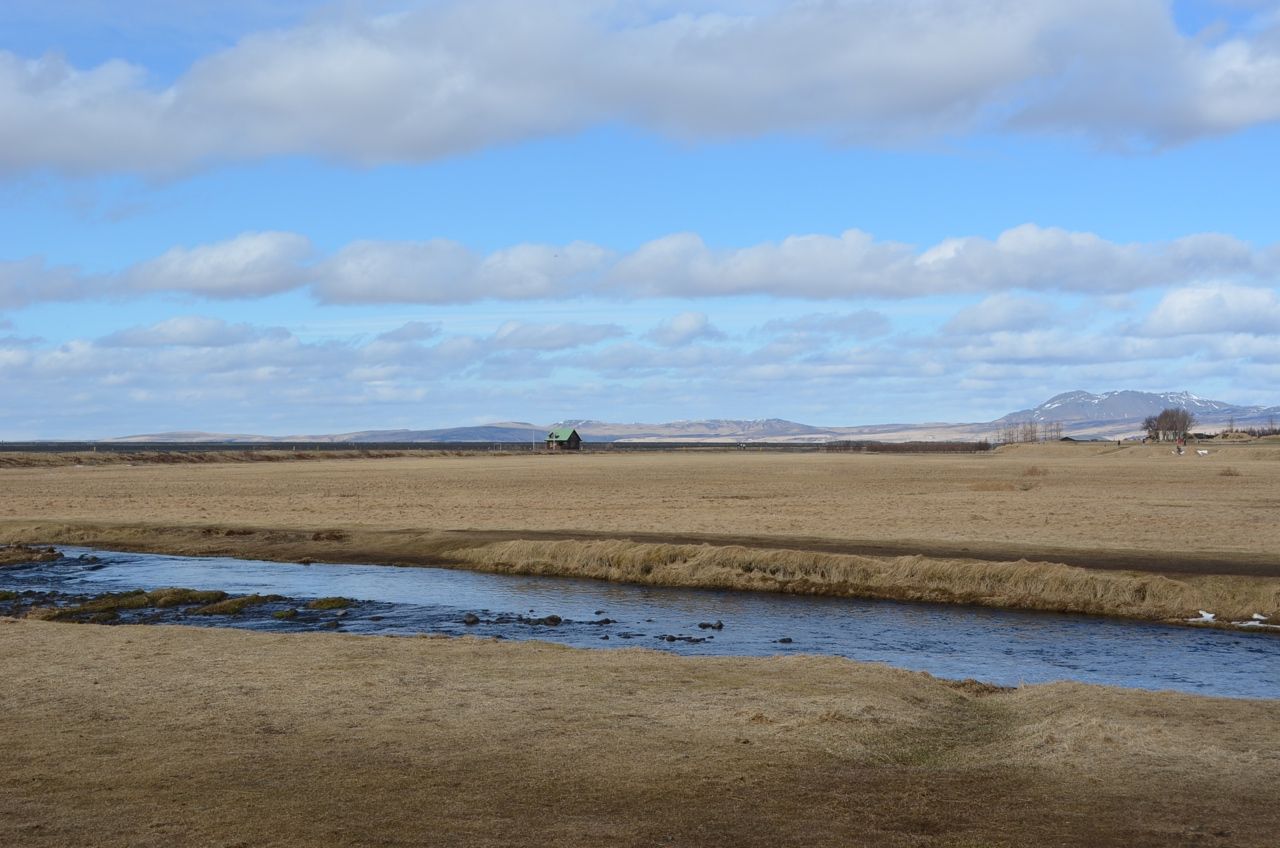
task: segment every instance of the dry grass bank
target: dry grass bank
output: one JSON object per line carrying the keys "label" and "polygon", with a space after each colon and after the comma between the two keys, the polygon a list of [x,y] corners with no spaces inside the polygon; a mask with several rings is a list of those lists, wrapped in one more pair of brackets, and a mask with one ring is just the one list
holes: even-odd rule
{"label": "dry grass bank", "polygon": [[0,539],[31,539],[100,548],[198,556],[225,556],[293,562],[352,562],[470,568],[500,573],[590,578],[651,585],[968,604],[1029,610],[1056,611],[1180,622],[1208,609],[1222,620],[1246,620],[1256,612],[1280,622],[1280,578],[1230,574],[1158,573],[1083,568],[1050,562],[992,561],[944,556],[831,554],[822,550],[778,549],[722,544],[674,544],[585,537],[519,539],[495,532],[343,531],[305,531],[276,528],[158,527],[150,525],[71,525],[37,522],[0,524]]}
{"label": "dry grass bank", "polygon": [[452,551],[451,557],[488,571],[582,577],[653,585],[767,591],[797,594],[965,604],[1029,610],[1043,610],[1159,620],[1181,620],[1208,609],[1221,619],[1246,620],[1258,612],[1280,621],[1280,579],[1230,576],[1167,576],[1123,571],[1097,571],[1050,563],[941,560],[922,557],[869,557],[782,550],[756,550],[738,547],[644,544],[625,541],[512,541]]}
{"label": "dry grass bank", "polygon": [[72,626],[0,619],[0,739],[0,844],[29,846],[314,845],[467,845],[766,846],[789,845],[962,846],[1252,846],[1274,844],[1280,821],[1270,776],[1279,770],[1280,705],[1062,684],[1007,690],[937,681],[927,675],[827,658],[687,659],[645,651],[582,652],[543,644],[319,635],[292,636],[178,628]]}

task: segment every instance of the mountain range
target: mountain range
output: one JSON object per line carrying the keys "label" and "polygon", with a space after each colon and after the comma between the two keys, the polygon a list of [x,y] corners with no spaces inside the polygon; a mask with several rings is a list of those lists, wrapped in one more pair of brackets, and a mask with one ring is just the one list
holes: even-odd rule
{"label": "mountain range", "polygon": [[679,442],[704,443],[773,442],[824,442],[836,440],[873,440],[886,441],[995,439],[1005,425],[1030,421],[1061,425],[1062,434],[1078,438],[1120,439],[1140,434],[1143,419],[1171,407],[1187,409],[1195,416],[1197,430],[1214,432],[1234,424],[1237,428],[1275,426],[1280,420],[1280,407],[1245,406],[1204,399],[1188,392],[1156,393],[1123,390],[1094,394],[1078,390],[1059,394],[1034,407],[1013,412],[992,421],[965,423],[895,424],[825,427],[808,425],[781,419],[714,419],[660,423],[614,423],[584,419],[561,421],[549,426],[520,422],[501,422],[478,426],[415,430],[372,430],[338,434],[273,436],[182,431],[129,436],[102,440],[108,442],[309,442],[313,443],[502,442],[517,443],[541,441],[551,426],[573,427],[588,442]]}

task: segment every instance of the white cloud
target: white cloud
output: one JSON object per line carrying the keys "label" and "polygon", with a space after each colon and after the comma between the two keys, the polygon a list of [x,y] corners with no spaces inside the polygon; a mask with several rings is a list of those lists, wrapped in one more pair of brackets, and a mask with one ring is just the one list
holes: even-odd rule
{"label": "white cloud", "polygon": [[956,237],[923,249],[850,230],[837,236],[808,234],[738,248],[712,249],[697,234],[679,233],[653,240],[624,255],[584,241],[563,245],[517,244],[484,254],[451,240],[353,242],[327,257],[315,258],[308,238],[285,232],[246,233],[216,244],[177,248],[113,274],[88,275],[71,266],[49,266],[39,257],[0,263],[0,307],[15,308],[37,302],[132,297],[161,292],[222,299],[254,298],[305,287],[322,304],[461,304],[487,300],[548,301],[590,296],[626,299],[657,297],[706,298],[757,295],[812,300],[899,299],[948,294],[1024,291],[1111,294],[1214,280],[1238,282],[1269,281],[1280,275],[1280,246],[1257,249],[1228,235],[1198,234],[1166,242],[1120,244],[1093,234],[1025,224],[992,238]]}
{"label": "white cloud", "polygon": [[259,32],[197,62],[169,86],[155,86],[146,69],[122,59],[81,69],[54,55],[33,59],[0,52],[0,113],[5,115],[5,144],[0,147],[0,169],[174,172],[211,162],[306,153],[360,163],[428,160],[493,145],[621,122],[683,138],[720,138],[794,132],[842,141],[884,144],[1010,126],[1089,136],[1113,144],[1163,145],[1280,119],[1280,53],[1274,22],[1259,14],[1255,25],[1215,39],[1185,37],[1176,30],[1169,4],[1158,0],[1023,0],[878,2],[871,0],[816,2],[629,4],[591,0],[444,0],[378,16],[351,12],[315,16],[300,25]]}
{"label": "white cloud", "polygon": [[599,246],[578,242],[563,246],[520,244],[481,256],[455,241],[437,239],[417,242],[360,241],[348,245],[316,266],[314,292],[321,301],[331,303],[463,303],[492,298],[514,300],[563,297],[572,293],[583,277],[600,268],[609,252]]}
{"label": "white cloud", "polygon": [[849,313],[813,313],[789,319],[772,319],[760,327],[761,332],[772,334],[788,334],[800,338],[815,336],[835,336],[859,338],[868,338],[885,334],[890,330],[891,323],[886,315],[878,311],[864,309]]}
{"label": "white cloud", "polygon": [[224,347],[241,344],[265,336],[288,337],[288,332],[277,328],[263,330],[244,323],[232,324],[220,319],[197,316],[184,316],[165,320],[149,326],[129,328],[108,335],[99,340],[98,344],[107,347],[136,348],[167,347]]}
{"label": "white cloud", "polygon": [[0,307],[11,309],[41,302],[80,300],[103,294],[102,290],[94,286],[95,280],[74,266],[50,266],[40,257],[0,262]]}
{"label": "white cloud", "polygon": [[1044,326],[1059,307],[1044,301],[1003,293],[989,296],[977,304],[962,309],[944,325],[944,331],[959,334],[978,334],[1006,330],[1026,330]]}
{"label": "white cloud", "polygon": [[724,338],[724,333],[712,325],[707,315],[700,312],[683,312],[660,324],[646,334],[646,338],[668,347],[678,347],[687,345],[696,340],[714,340]]}
{"label": "white cloud", "polygon": [[754,294],[817,299],[852,297],[901,298],[940,294],[1024,289],[1046,291],[1115,292],[1196,280],[1208,276],[1257,276],[1275,273],[1275,257],[1228,236],[1204,233],[1166,243],[1116,244],[1093,234],[1027,224],[1004,231],[994,240],[978,237],[952,238],[919,252],[908,245],[876,240],[867,233],[850,229],[839,236],[805,235],[733,250],[712,250],[695,234],[677,234],[652,241],[619,260],[608,274],[605,290],[637,296],[708,296]]}
{"label": "white cloud", "polygon": [[241,298],[266,296],[297,287],[306,279],[302,263],[312,251],[309,240],[297,234],[280,232],[243,233],[226,241],[191,248],[175,247],[159,257],[133,266],[116,281],[120,288],[139,292],[152,291],[174,291],[214,298]]}
{"label": "white cloud", "polygon": [[492,343],[497,349],[555,351],[594,344],[607,339],[625,335],[626,331],[616,324],[592,325],[565,323],[535,324],[516,321],[508,321],[501,325],[491,338]]}
{"label": "white cloud", "polygon": [[436,336],[441,333],[441,326],[436,322],[410,321],[393,330],[382,333],[376,339],[380,341],[397,343],[422,341]]}
{"label": "white cloud", "polygon": [[1251,288],[1229,285],[1177,289],[1166,294],[1143,323],[1141,332],[1150,336],[1175,336],[1218,333],[1240,333],[1261,334],[1280,333],[1280,298],[1274,289]]}

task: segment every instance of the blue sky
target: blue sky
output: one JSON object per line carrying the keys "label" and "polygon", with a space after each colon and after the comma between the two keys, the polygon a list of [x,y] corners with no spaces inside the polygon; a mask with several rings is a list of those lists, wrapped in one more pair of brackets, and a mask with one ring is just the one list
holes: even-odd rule
{"label": "blue sky", "polygon": [[187,429],[278,434],[575,418],[658,421],[707,417],[783,417],[818,424],[987,420],[1069,389],[1187,390],[1220,400],[1275,405],[1280,376],[1280,214],[1280,3],[1264,2],[845,0],[457,2],[10,2],[0,9],[0,439],[75,438]]}

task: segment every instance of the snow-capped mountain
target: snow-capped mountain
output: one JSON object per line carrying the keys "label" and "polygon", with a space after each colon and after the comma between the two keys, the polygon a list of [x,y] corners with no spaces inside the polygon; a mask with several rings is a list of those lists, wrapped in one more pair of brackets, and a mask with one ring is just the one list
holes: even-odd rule
{"label": "snow-capped mountain", "polygon": [[1060,424],[1063,435],[1117,439],[1140,433],[1143,419],[1171,407],[1187,409],[1195,416],[1195,429],[1212,433],[1233,424],[1236,428],[1275,427],[1280,420],[1280,406],[1243,406],[1202,398],[1188,392],[1153,393],[1124,390],[1095,394],[1076,390],[1059,394],[1034,407],[1013,412],[993,421],[969,423],[891,424],[831,427],[818,427],[777,418],[684,420],[664,423],[616,423],[587,419],[568,419],[553,425],[507,422],[486,425],[425,430],[372,430],[341,434],[273,437],[189,432],[156,434],[105,440],[121,442],[234,442],[475,443],[486,442],[537,443],[552,426],[574,427],[587,442],[687,442],[691,443],[792,442],[817,443],[838,440],[912,441],[925,439],[962,440],[997,438],[1003,425],[1032,421]]}
{"label": "snow-capped mountain", "polygon": [[1083,423],[1098,425],[1110,423],[1130,423],[1137,427],[1144,418],[1168,408],[1179,408],[1189,410],[1200,424],[1213,427],[1225,425],[1234,417],[1237,426],[1264,425],[1269,416],[1280,416],[1280,407],[1241,406],[1202,398],[1188,392],[1152,393],[1126,390],[1096,394],[1080,391],[1067,392],[1055,396],[1035,407],[1014,412],[1000,418],[995,423],[1030,421],[1047,422],[1054,421],[1069,425]]}

